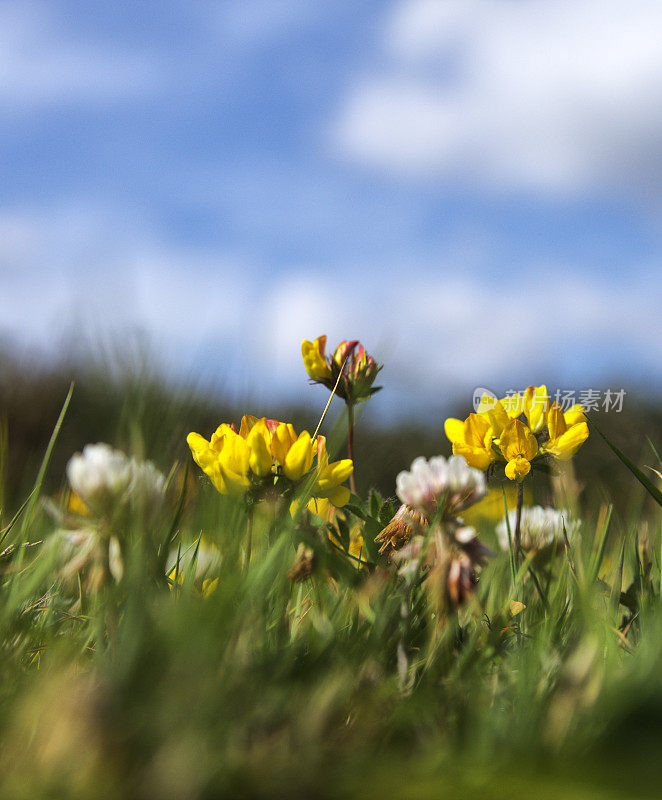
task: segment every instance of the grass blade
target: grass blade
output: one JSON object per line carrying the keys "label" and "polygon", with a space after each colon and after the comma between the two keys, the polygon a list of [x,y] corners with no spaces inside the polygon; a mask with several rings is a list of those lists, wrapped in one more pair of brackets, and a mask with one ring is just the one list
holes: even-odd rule
{"label": "grass blade", "polygon": [[517,593],[517,575],[515,555],[511,530],[510,523],[506,492],[504,487],[502,487],[505,513],[505,519],[509,545],[511,573],[513,585],[513,592]]}
{"label": "grass blade", "polygon": [[597,578],[604,556],[606,545],[609,526],[613,509],[613,505],[611,503],[607,508],[606,512],[603,517],[599,530],[598,548],[591,570],[591,581],[593,581]]}
{"label": "grass blade", "polygon": [[12,529],[21,516],[21,515],[24,510],[28,505],[33,495],[35,490],[33,489],[26,499],[21,505],[12,519],[5,529],[2,531],[2,535],[0,537],[0,545]]}
{"label": "grass blade", "polygon": [[44,455],[35,483],[34,487],[29,498],[26,510],[21,527],[21,533],[23,538],[28,527],[32,520],[36,503],[39,497],[45,476],[46,471],[51,458],[55,443],[59,434],[72,397],[75,382],[71,382],[70,386]]}

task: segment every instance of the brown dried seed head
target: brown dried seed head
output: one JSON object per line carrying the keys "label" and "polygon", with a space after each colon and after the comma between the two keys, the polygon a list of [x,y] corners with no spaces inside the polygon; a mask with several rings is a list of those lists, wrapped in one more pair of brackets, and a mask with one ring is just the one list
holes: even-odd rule
{"label": "brown dried seed head", "polygon": [[428,522],[426,518],[414,508],[402,504],[389,524],[375,537],[375,541],[381,545],[379,553],[398,550],[408,543],[412,536],[427,528]]}
{"label": "brown dried seed head", "polygon": [[477,582],[476,573],[471,558],[465,553],[460,553],[451,559],[448,571],[446,589],[452,607],[457,608],[464,604],[473,592]]}
{"label": "brown dried seed head", "polygon": [[288,578],[293,582],[301,582],[310,578],[314,571],[315,563],[314,552],[302,543],[300,543],[297,550],[294,562],[288,573]]}

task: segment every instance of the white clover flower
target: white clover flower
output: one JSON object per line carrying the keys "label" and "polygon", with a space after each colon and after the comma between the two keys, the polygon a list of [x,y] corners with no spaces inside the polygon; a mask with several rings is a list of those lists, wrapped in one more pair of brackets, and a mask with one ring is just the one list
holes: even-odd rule
{"label": "white clover flower", "polygon": [[115,450],[105,443],[85,445],[81,454],[75,454],[70,460],[67,466],[67,476],[72,489],[77,493],[91,510],[103,512],[126,493],[131,482],[132,472],[129,460],[125,454]]}
{"label": "white clover flower", "polygon": [[129,487],[129,496],[140,503],[143,510],[150,517],[159,511],[163,503],[166,479],[164,475],[149,461],[141,462],[131,459],[130,466],[132,475]]}
{"label": "white clover flower", "polygon": [[86,444],[81,454],[75,454],[69,461],[66,471],[71,488],[79,495],[91,511],[100,514],[112,512],[132,501],[138,502],[145,511],[151,513],[158,509],[162,503],[165,484],[165,477],[154,466],[151,462],[139,462],[106,444]]}
{"label": "white clover flower", "polygon": [[422,457],[415,459],[409,471],[401,471],[396,478],[396,492],[402,503],[414,508],[429,518],[439,509],[444,516],[454,516],[464,509],[479,501],[486,493],[485,477],[483,472],[469,466],[463,456],[453,455],[449,459],[439,456],[427,460]]}
{"label": "white clover flower", "polygon": [[[580,524],[579,520],[570,520],[567,510],[559,510],[549,507],[534,506],[522,508],[520,527],[521,544],[524,550],[540,550],[556,542],[564,542],[563,529],[564,525],[569,540],[576,534]],[[500,546],[505,550],[509,549],[508,532],[505,519],[497,526],[496,531]],[[508,513],[511,535],[514,535],[516,520],[516,511],[514,510]]]}

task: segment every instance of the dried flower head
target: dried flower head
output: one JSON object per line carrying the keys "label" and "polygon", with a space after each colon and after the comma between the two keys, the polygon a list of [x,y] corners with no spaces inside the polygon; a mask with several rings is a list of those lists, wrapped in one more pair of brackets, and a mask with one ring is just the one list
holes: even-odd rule
{"label": "dried flower head", "polygon": [[407,544],[413,535],[425,529],[429,522],[420,512],[406,504],[402,504],[389,524],[375,537],[375,541],[380,544],[380,553],[398,550]]}
{"label": "dried flower head", "polygon": [[422,535],[414,535],[407,544],[392,555],[393,560],[399,565],[398,574],[411,584],[419,574],[426,576],[425,585],[440,613],[460,607],[471,596],[478,581],[478,570],[492,552],[479,541],[473,528],[462,524],[461,521],[447,521],[436,526],[429,534],[427,538]]}
{"label": "dried flower head", "polygon": [[310,578],[314,571],[315,563],[315,559],[313,550],[300,542],[296,553],[294,562],[288,573],[288,578],[293,582],[301,582]]}

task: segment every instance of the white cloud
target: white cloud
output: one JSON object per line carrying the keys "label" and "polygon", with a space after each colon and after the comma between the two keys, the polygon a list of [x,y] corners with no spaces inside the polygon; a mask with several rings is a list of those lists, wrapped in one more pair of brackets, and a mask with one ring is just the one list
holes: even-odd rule
{"label": "white cloud", "polygon": [[[652,270],[638,269],[636,279],[606,281],[584,276],[579,282],[573,265],[538,264],[521,271],[519,280],[482,278],[468,265],[462,248],[450,248],[443,273],[428,263],[381,263],[381,274],[352,265],[325,272],[316,267],[296,267],[270,274],[237,253],[177,247],[156,234],[145,221],[131,220],[92,205],[11,211],[0,216],[0,336],[36,348],[51,358],[78,340],[109,350],[130,331],[143,332],[165,373],[185,379],[223,381],[223,390],[269,398],[318,399],[306,389],[300,356],[300,340],[327,333],[330,348],[343,339],[359,338],[386,367],[381,380],[388,388],[379,403],[405,411],[422,403],[443,405],[457,391],[467,392],[477,384],[504,389],[550,380],[579,381],[583,387],[613,378],[615,368],[635,382],[643,373],[650,382],[661,380],[662,344],[652,335],[658,326],[657,277]],[[489,245],[479,261],[489,263]]]}
{"label": "white cloud", "polygon": [[401,0],[384,28],[384,57],[380,66],[355,83],[342,105],[332,136],[339,151],[366,165],[410,177],[456,178],[496,189],[530,188],[564,193],[609,188],[658,192],[662,169],[662,49],[658,41],[662,23],[662,4],[651,0]]}
{"label": "white cloud", "polygon": [[19,113],[73,102],[104,103],[139,99],[163,87],[165,74],[162,62],[147,49],[142,50],[130,49],[117,42],[112,45],[87,41],[67,27],[65,13],[56,14],[57,6],[42,2],[20,2],[9,0],[0,6],[0,100],[5,112]]}
{"label": "white cloud", "polygon": [[132,223],[123,216],[93,205],[8,211],[0,216],[0,332],[21,344],[40,349],[51,356],[57,355],[66,337],[120,338],[130,330],[144,332],[153,344],[168,353],[165,360],[184,357],[206,342],[232,343],[250,304],[250,264],[231,253],[177,247],[160,239],[146,224]]}
{"label": "white cloud", "polygon": [[[580,380],[582,386],[615,377],[614,368],[631,374],[645,364],[651,379],[660,378],[659,360],[662,355],[662,344],[652,340],[659,313],[649,279],[620,285],[584,279],[578,287],[574,269],[546,266],[546,283],[530,285],[525,283],[477,281],[475,276],[456,270],[453,278],[426,270],[412,270],[402,265],[398,271],[400,279],[376,287],[374,279],[347,272],[313,280],[303,271],[280,283],[268,301],[272,313],[264,337],[270,344],[267,352],[284,380],[295,380],[301,371],[299,349],[301,340],[327,333],[330,347],[345,338],[360,338],[377,358],[386,362],[390,392],[414,403],[439,397],[440,405],[456,390],[480,385],[510,388],[546,380]],[[626,369],[615,353],[637,352],[637,362]],[[616,318],[611,315],[614,309],[624,309]]]}

